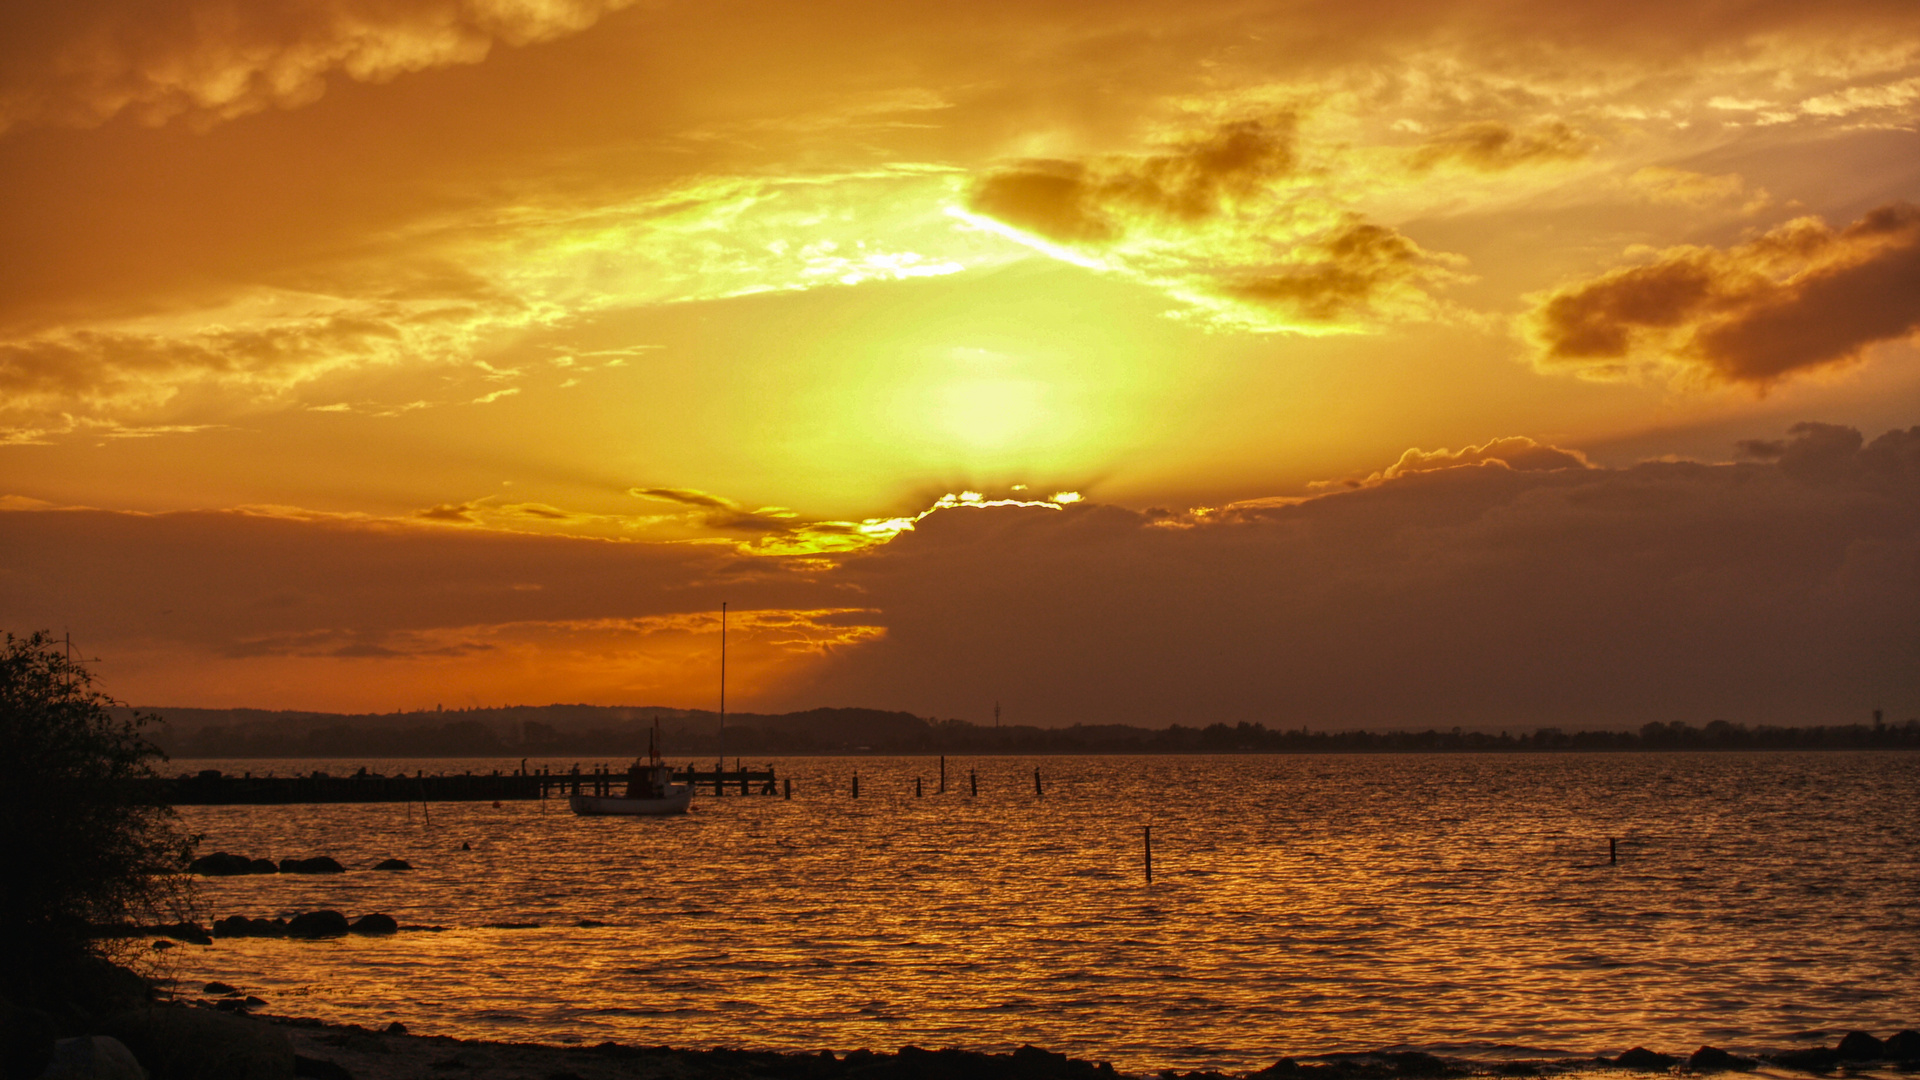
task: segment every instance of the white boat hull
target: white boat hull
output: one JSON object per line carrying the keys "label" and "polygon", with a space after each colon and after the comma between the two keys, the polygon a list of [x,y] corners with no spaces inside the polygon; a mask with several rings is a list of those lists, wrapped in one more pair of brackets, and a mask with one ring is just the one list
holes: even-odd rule
{"label": "white boat hull", "polygon": [[569,795],[569,804],[574,814],[586,816],[652,816],[687,813],[693,794],[691,786],[674,789],[663,798],[633,798],[618,796]]}

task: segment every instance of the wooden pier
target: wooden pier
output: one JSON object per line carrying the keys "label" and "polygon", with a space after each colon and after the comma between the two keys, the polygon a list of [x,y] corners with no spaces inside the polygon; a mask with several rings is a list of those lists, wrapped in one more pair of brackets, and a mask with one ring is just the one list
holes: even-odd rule
{"label": "wooden pier", "polygon": [[[569,771],[521,770],[487,773],[384,775],[363,771],[342,777],[318,772],[301,776],[233,775],[209,770],[193,776],[158,779],[159,800],[174,805],[281,805],[318,803],[503,801],[559,798],[574,794],[613,795],[625,793],[627,771],[597,767],[583,771],[577,767]],[[700,770],[690,767],[673,771],[674,782],[694,784],[697,795],[776,795],[777,787],[774,769],[766,769]]]}

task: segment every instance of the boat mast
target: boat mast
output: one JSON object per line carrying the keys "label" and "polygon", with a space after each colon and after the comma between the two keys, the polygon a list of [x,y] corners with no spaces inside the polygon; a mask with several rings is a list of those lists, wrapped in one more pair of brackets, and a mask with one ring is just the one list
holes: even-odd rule
{"label": "boat mast", "polygon": [[721,613],[720,697],[719,698],[719,745],[716,769],[716,786],[720,775],[724,770],[725,699],[726,655],[726,624],[727,604],[723,601]]}

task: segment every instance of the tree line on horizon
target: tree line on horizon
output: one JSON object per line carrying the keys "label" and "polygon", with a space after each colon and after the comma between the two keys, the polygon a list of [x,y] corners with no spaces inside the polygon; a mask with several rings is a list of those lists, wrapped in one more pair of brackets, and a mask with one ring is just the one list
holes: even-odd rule
{"label": "tree line on horizon", "polygon": [[1877,712],[1872,723],[1808,726],[1745,725],[1718,719],[1698,728],[1682,721],[1647,723],[1635,731],[1537,729],[1528,732],[1449,730],[1318,731],[1248,723],[1152,728],[1113,724],[1045,728],[1028,725],[992,726],[868,709],[818,709],[795,713],[729,715],[723,732],[715,714],[671,709],[556,706],[345,716],[336,714],[190,710],[198,724],[159,725],[153,739],[173,758],[487,757],[624,756],[642,752],[657,718],[666,756],[877,754],[1534,752],[1573,751],[1824,749],[1920,749],[1920,718],[1888,725]]}

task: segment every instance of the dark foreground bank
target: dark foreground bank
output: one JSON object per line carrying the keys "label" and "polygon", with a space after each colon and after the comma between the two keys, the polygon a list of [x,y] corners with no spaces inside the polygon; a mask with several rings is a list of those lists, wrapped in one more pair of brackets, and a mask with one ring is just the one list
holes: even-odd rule
{"label": "dark foreground bank", "polygon": [[[1076,1059],[1030,1046],[999,1054],[955,1049],[786,1053],[730,1049],[690,1050],[605,1043],[589,1047],[488,1042],[409,1034],[398,1022],[383,1030],[249,1012],[268,1005],[221,984],[208,984],[194,1001],[169,1000],[138,974],[96,961],[39,988],[32,997],[11,996],[0,1004],[0,1074],[6,1080],[401,1080],[436,1077],[482,1080],[1077,1080],[1119,1080],[1122,1075],[1106,1062]],[[1746,1058],[1709,1046],[1678,1056],[1637,1046],[1612,1057],[1487,1061],[1447,1058],[1419,1052],[1346,1053],[1286,1058],[1243,1076],[1251,1080],[1453,1080],[1460,1078],[1732,1073],[1864,1077],[1920,1073],[1920,1033],[1905,1029],[1884,1039],[1854,1031],[1832,1045]],[[1224,1073],[1162,1073],[1166,1080],[1225,1080]]]}

